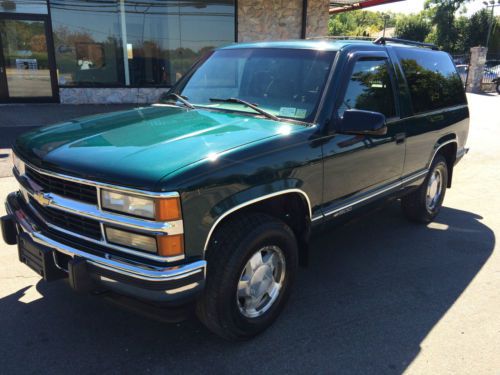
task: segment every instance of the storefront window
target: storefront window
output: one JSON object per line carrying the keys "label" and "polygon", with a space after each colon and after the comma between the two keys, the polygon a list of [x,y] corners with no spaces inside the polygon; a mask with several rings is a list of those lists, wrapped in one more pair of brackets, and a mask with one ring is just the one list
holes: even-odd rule
{"label": "storefront window", "polygon": [[104,86],[125,84],[121,64],[123,64],[122,56],[119,7],[117,3],[104,0],[81,1],[77,0],[58,0],[50,2],[54,40],[54,44],[58,74],[59,85],[63,86],[86,85],[93,85]]}
{"label": "storefront window", "polygon": [[207,51],[221,45],[233,42],[235,22],[234,0],[191,1],[157,0],[91,0],[83,2],[78,0],[53,0],[51,4],[56,59],[60,86],[170,86],[180,78],[197,58]]}
{"label": "storefront window", "polygon": [[43,14],[48,14],[47,1],[45,0],[0,0],[0,12],[11,13],[20,13]]}

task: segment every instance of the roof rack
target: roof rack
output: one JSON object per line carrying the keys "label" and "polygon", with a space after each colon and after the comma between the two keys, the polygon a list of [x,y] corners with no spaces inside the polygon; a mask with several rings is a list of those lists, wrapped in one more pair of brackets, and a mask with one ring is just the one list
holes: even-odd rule
{"label": "roof rack", "polygon": [[325,36],[320,36],[308,37],[305,39],[310,40],[320,40],[324,39],[329,40],[363,40],[372,41],[376,38],[371,37],[359,36],[336,36],[329,35]]}
{"label": "roof rack", "polygon": [[429,48],[433,50],[439,50],[439,48],[435,45],[434,44],[418,42],[404,39],[395,38],[383,37],[379,37],[373,42],[374,44],[385,45],[387,41],[388,42],[407,45]]}

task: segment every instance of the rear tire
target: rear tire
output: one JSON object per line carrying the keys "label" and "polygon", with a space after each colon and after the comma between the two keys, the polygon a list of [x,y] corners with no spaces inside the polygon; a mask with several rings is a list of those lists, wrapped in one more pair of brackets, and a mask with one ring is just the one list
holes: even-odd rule
{"label": "rear tire", "polygon": [[499,95],[500,93],[500,82],[496,84],[496,90]]}
{"label": "rear tire", "polygon": [[223,224],[216,232],[207,252],[207,277],[205,289],[197,304],[197,316],[211,331],[228,340],[244,340],[259,334],[272,324],[284,307],[290,293],[297,269],[298,261],[298,247],[294,233],[284,222],[267,215],[256,212],[236,217]]}
{"label": "rear tire", "polygon": [[420,187],[415,191],[402,198],[401,204],[403,212],[408,219],[415,222],[427,224],[432,221],[440,212],[445,195],[449,177],[447,162],[443,155],[437,154],[433,162],[426,178]]}

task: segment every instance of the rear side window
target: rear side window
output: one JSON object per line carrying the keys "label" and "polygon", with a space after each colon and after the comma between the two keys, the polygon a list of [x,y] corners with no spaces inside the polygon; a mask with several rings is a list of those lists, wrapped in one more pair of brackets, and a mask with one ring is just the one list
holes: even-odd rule
{"label": "rear side window", "polygon": [[419,113],[431,111],[447,107],[465,104],[466,102],[463,86],[461,79],[457,72],[455,67],[448,54],[429,50],[401,49],[397,51],[410,91],[414,112]]}
{"label": "rear side window", "polygon": [[354,65],[352,73],[343,99],[338,109],[338,114],[341,118],[345,110],[350,109],[368,110],[382,113],[388,118],[396,116],[394,101],[394,94],[388,70],[388,64],[386,59],[359,59]]}

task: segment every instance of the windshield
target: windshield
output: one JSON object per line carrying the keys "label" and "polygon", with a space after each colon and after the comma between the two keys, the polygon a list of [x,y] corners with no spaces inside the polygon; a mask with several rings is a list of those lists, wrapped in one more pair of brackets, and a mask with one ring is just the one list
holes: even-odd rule
{"label": "windshield", "polygon": [[259,108],[276,116],[304,121],[312,121],[314,117],[333,59],[335,52],[297,49],[287,49],[243,48],[216,51],[204,62],[195,71],[181,86],[177,91],[193,105],[230,110],[243,111],[251,113],[256,113],[252,109],[235,102],[214,101],[213,98],[222,99],[236,98],[258,106]]}

